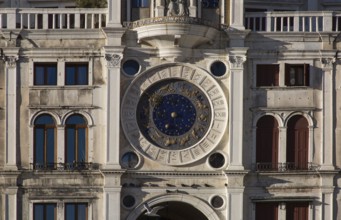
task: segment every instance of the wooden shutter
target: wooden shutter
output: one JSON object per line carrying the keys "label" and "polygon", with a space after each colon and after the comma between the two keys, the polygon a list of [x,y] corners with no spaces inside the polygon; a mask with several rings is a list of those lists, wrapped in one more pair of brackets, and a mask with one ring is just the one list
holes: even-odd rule
{"label": "wooden shutter", "polygon": [[306,119],[302,116],[295,116],[290,119],[288,123],[287,134],[287,162],[291,162],[294,163],[296,168],[301,169],[307,169],[308,163],[308,152],[309,134],[308,123]]}
{"label": "wooden shutter", "polygon": [[286,219],[289,220],[308,220],[308,211],[309,203],[307,202],[288,202],[286,205]]}

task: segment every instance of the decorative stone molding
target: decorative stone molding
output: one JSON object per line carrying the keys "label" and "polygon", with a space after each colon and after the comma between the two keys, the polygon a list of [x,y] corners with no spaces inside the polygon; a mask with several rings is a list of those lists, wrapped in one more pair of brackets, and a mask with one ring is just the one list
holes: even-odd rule
{"label": "decorative stone molding", "polygon": [[328,69],[332,69],[333,67],[334,62],[335,64],[336,59],[334,58],[321,58],[322,69],[323,68]]}
{"label": "decorative stone molding", "polygon": [[20,59],[16,56],[7,56],[5,59],[6,62],[8,67],[11,68],[15,68],[16,66],[16,62]]}
{"label": "decorative stone molding", "polygon": [[243,65],[246,60],[246,56],[230,56],[229,58],[231,65],[232,69],[239,69],[243,68]]}
{"label": "decorative stone molding", "polygon": [[111,68],[116,67],[120,67],[121,62],[122,58],[122,56],[117,54],[107,54],[106,53],[105,58],[107,61],[108,67]]}

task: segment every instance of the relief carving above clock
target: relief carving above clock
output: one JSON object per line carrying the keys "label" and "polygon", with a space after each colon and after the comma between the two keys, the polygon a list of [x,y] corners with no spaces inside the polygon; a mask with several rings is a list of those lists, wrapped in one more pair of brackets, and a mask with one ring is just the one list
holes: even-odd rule
{"label": "relief carving above clock", "polygon": [[174,65],[172,66],[164,66],[147,72],[136,78],[126,92],[123,98],[122,107],[122,115],[121,120],[124,133],[131,144],[136,150],[153,160],[157,161],[164,164],[176,166],[188,164],[198,160],[210,153],[217,146],[225,132],[228,116],[226,99],[222,90],[219,85],[211,75],[203,71],[186,66]]}

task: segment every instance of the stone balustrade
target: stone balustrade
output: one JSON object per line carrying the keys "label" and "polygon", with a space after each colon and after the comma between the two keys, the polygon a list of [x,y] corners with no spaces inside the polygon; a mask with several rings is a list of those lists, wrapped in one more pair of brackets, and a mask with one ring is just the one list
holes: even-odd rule
{"label": "stone balustrade", "polygon": [[245,14],[245,19],[244,24],[246,29],[249,29],[253,31],[274,32],[336,32],[341,30],[341,12],[323,11],[303,11],[281,12],[275,11],[277,12],[250,12]]}
{"label": "stone balustrade", "polygon": [[67,8],[2,8],[0,11],[0,29],[45,29],[43,30],[52,29],[92,29],[105,27],[106,23],[107,13],[107,8],[99,9],[95,9]]}
{"label": "stone balustrade", "polygon": [[[45,30],[50,29],[92,29],[105,27],[107,22],[107,17],[108,10],[105,8],[91,8],[87,9],[81,8],[2,8],[0,11],[0,29],[41,29]],[[245,28],[253,31],[274,32],[336,32],[341,30],[341,12],[325,11],[303,11],[281,12],[251,12],[245,13],[245,20],[244,22]],[[190,17],[180,19],[180,17],[158,17],[140,20],[135,22],[124,23],[123,25],[132,28],[139,26],[149,25],[154,23],[175,22],[194,23],[221,28],[219,24],[214,24],[206,22],[198,18]]]}

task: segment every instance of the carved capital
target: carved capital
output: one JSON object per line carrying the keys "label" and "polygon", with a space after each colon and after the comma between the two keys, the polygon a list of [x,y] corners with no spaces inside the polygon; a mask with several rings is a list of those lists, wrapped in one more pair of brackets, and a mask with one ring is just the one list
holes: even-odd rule
{"label": "carved capital", "polygon": [[16,66],[16,62],[18,61],[18,57],[16,56],[7,56],[5,59],[6,63],[8,68],[15,68]]}
{"label": "carved capital", "polygon": [[109,65],[106,65],[110,68],[116,67],[120,67],[121,62],[122,58],[122,56],[118,54],[106,54],[105,57],[106,61],[107,59],[107,64]]}
{"label": "carved capital", "polygon": [[327,69],[332,69],[333,67],[333,65],[335,62],[336,61],[335,58],[321,58],[321,60],[322,68]]}
{"label": "carved capital", "polygon": [[242,69],[243,67],[243,65],[246,60],[246,56],[230,56],[229,58],[231,65],[232,69]]}

